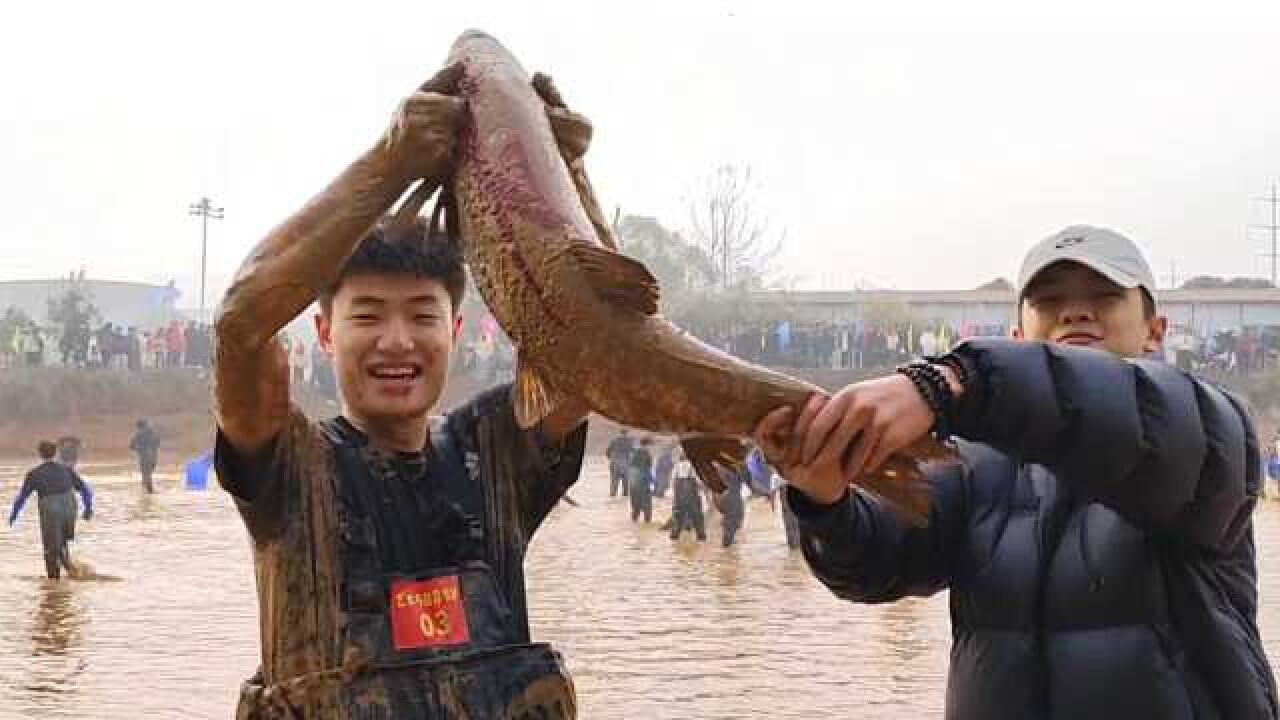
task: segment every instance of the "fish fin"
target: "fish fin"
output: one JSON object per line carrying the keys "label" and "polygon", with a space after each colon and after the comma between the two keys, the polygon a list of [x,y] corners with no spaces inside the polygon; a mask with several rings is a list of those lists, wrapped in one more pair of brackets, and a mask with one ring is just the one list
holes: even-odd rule
{"label": "fish fin", "polygon": [[901,521],[910,527],[921,528],[927,526],[931,509],[931,487],[924,479],[918,468],[909,462],[890,459],[876,473],[859,478],[855,484],[861,491],[873,497],[887,508]]}
{"label": "fish fin", "polygon": [[932,503],[932,487],[925,477],[925,464],[954,461],[959,457],[954,449],[924,438],[891,457],[873,474],[861,477],[854,484],[881,501],[903,522],[913,527],[924,527],[928,524]]}
{"label": "fish fin", "polygon": [[585,243],[576,243],[571,246],[570,251],[589,283],[600,297],[646,315],[657,313],[660,293],[657,281],[643,264],[623,254]]}
{"label": "fish fin", "polygon": [[687,458],[704,484],[718,494],[727,488],[721,472],[735,472],[744,468],[748,451],[746,444],[738,438],[729,436],[694,436],[681,439],[681,445]]}
{"label": "fish fin", "polygon": [[525,429],[535,426],[554,411],[566,398],[563,394],[553,387],[539,371],[531,365],[522,363],[519,367],[513,389],[515,414],[518,426]]}

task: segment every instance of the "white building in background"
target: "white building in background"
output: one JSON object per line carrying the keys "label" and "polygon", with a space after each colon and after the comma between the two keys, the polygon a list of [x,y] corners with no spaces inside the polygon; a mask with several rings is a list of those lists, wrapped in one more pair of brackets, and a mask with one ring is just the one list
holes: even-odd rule
{"label": "white building in background", "polygon": [[[102,280],[86,278],[75,282],[98,309],[102,320],[126,328],[132,326],[142,329],[152,329],[166,324],[175,319],[186,320],[186,316],[175,307],[180,293],[173,285],[157,285],[145,283]],[[55,300],[65,294],[72,284],[69,278],[0,281],[0,315],[9,307],[16,307],[22,310],[37,323],[43,325],[49,322],[48,312],[50,300]]]}
{"label": "white building in background", "polygon": [[[764,292],[755,294],[754,301],[762,306],[771,306],[797,323],[842,325],[860,322],[878,306],[897,306],[905,308],[913,319],[927,323],[944,323],[955,329],[970,327],[1011,329],[1017,320],[1014,293],[1008,290],[969,290],[965,291],[926,291]],[[1171,327],[1203,337],[1217,332],[1267,329],[1280,333],[1280,289],[1164,289],[1156,292],[1159,311],[1169,317]]]}

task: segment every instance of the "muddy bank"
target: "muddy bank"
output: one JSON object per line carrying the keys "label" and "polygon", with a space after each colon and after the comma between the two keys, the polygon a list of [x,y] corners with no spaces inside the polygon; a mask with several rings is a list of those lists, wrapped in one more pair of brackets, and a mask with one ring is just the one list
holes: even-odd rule
{"label": "muddy bank", "polygon": [[[211,448],[215,431],[210,404],[210,382],[206,374],[193,369],[132,373],[116,371],[43,368],[0,372],[0,456],[22,458],[33,454],[37,441],[76,434],[84,441],[86,458],[96,462],[129,461],[128,444],[138,417],[147,417],[157,426],[162,440],[161,464],[177,464]],[[1270,438],[1280,423],[1280,372],[1246,376],[1226,376],[1209,378],[1246,398],[1254,408],[1261,438]],[[782,369],[830,389],[890,371],[884,368],[872,370]],[[452,407],[492,384],[492,379],[460,374],[452,378],[441,408]],[[309,387],[295,388],[294,399],[313,417],[326,417],[338,413],[338,405]],[[598,416],[593,418],[587,452],[599,454],[617,432],[618,425]]]}
{"label": "muddy bank", "polygon": [[[210,379],[205,373],[192,369],[135,373],[99,369],[81,370],[42,368],[0,372],[0,457],[20,460],[34,455],[37,442],[72,434],[82,439],[85,459],[90,462],[127,463],[133,459],[128,447],[137,419],[145,416],[158,430],[162,443],[159,461],[162,466],[179,464],[212,448],[214,436]],[[451,378],[440,408],[452,408],[492,384],[491,379],[460,375]],[[323,418],[338,414],[339,405],[307,385],[293,389],[293,399],[310,417]],[[616,432],[615,426],[602,419],[593,424],[589,452],[601,451]]]}
{"label": "muddy bank", "polygon": [[[155,425],[161,438],[160,464],[178,463],[211,448],[214,435],[210,380],[205,372],[195,369],[156,370],[139,373],[98,369],[39,368],[0,372],[0,457],[32,457],[38,441],[72,434],[82,439],[85,460],[96,462],[129,461],[131,454],[128,447],[137,419],[145,417]],[[298,399],[310,411],[332,414],[337,406],[310,392],[301,392]]]}

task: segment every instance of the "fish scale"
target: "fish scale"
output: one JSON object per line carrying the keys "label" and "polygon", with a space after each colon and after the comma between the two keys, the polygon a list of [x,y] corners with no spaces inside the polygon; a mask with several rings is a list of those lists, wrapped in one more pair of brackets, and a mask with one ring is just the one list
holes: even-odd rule
{"label": "fish scale", "polygon": [[[517,349],[519,361],[515,389],[518,422],[528,428],[570,399],[586,402],[590,410],[627,426],[681,436],[685,452],[705,484],[722,490],[722,474],[743,468],[747,447],[744,441],[766,414],[785,405],[799,412],[819,387],[729,355],[680,330],[657,312],[658,283],[643,265],[617,252],[609,228],[591,218],[602,218],[580,158],[562,158],[540,98],[520,64],[496,39],[480,31],[467,31],[454,43],[449,60],[463,67],[458,93],[467,100],[471,116],[460,143],[455,170],[443,194],[481,296]],[[923,464],[952,456],[950,451],[926,436],[853,483],[885,501],[912,524],[926,523],[929,510],[928,484],[923,481]]]}

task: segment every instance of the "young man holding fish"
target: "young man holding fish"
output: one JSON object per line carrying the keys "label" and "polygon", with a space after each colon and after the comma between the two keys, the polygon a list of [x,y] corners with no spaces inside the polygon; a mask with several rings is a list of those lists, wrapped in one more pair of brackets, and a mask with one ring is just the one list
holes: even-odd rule
{"label": "young man holding fish", "polygon": [[[574,686],[557,652],[529,638],[523,571],[524,549],[538,526],[578,477],[585,439],[585,408],[567,403],[528,431],[517,426],[508,387],[494,388],[435,423],[428,415],[443,391],[461,322],[458,311],[466,278],[455,243],[434,236],[423,221],[403,225],[384,218],[391,205],[419,178],[441,179],[449,172],[455,139],[468,119],[466,103],[451,94],[460,74],[457,66],[445,70],[402,103],[386,133],[331,184],[262,240],[247,259],[222,303],[216,327],[215,413],[219,425],[215,457],[220,481],[235,500],[252,539],[258,591],[262,658],[261,670],[242,687],[239,718],[575,718]],[[342,415],[316,424],[290,402],[289,364],[277,337],[280,330],[316,300],[318,340],[332,356],[341,391]],[[561,151],[574,158],[585,152],[591,129],[584,119],[556,106],[546,110]]]}
{"label": "young man holding fish", "polygon": [[[1276,687],[1256,626],[1257,586],[1251,515],[1260,490],[1260,455],[1252,423],[1240,400],[1171,366],[1145,358],[1160,348],[1167,321],[1155,311],[1152,271],[1134,243],[1111,230],[1073,225],[1035,245],[1025,258],[1017,283],[1020,323],[1013,340],[972,340],[937,358],[811,401],[798,416],[781,409],[762,421],[756,437],[790,485],[788,499],[799,520],[803,551],[815,575],[838,595],[854,602],[877,603],[949,590],[954,628],[946,706],[948,718],[1277,718]],[[927,528],[908,528],[871,496],[849,489],[849,480],[878,467],[888,455],[930,431],[955,435],[963,462],[930,470],[933,506]]]}

